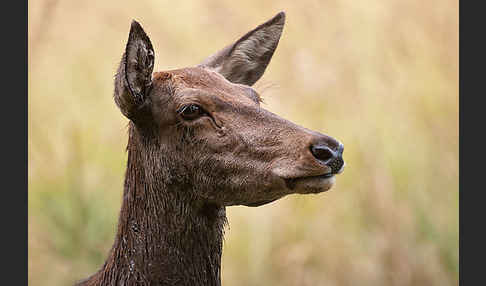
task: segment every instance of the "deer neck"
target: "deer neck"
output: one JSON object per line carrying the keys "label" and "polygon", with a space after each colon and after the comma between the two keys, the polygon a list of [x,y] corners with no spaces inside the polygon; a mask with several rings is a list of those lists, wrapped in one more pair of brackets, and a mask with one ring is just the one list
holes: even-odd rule
{"label": "deer neck", "polygon": [[124,190],[124,196],[119,219],[117,235],[109,257],[98,276],[98,280],[101,285],[133,285],[141,282],[145,285],[221,285],[220,278],[220,271],[223,235],[223,229],[226,222],[225,207],[212,204],[202,203],[190,195],[190,187],[169,183],[167,179],[159,176],[164,171],[148,165],[146,160],[151,158],[150,149],[145,146],[137,146],[130,138],[128,148],[128,159]]}

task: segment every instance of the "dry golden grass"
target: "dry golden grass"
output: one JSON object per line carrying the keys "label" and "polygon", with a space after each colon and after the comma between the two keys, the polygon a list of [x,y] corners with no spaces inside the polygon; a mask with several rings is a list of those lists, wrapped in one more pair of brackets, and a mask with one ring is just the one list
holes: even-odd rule
{"label": "dry golden grass", "polygon": [[124,49],[131,19],[138,19],[151,37],[156,53],[156,69],[163,70],[193,65],[283,9],[287,14],[287,22],[279,46],[265,75],[256,87],[263,93],[266,108],[301,125],[331,135],[344,143],[346,168],[331,191],[319,195],[291,196],[261,208],[228,207],[230,228],[226,230],[222,272],[223,285],[458,285],[458,1],[431,0],[309,1],[157,1],[70,1],[40,0],[29,2],[29,177],[29,284],[34,285],[68,285],[100,268],[113,241],[121,198],[126,155],[127,121],[116,108],[112,98],[114,74]]}

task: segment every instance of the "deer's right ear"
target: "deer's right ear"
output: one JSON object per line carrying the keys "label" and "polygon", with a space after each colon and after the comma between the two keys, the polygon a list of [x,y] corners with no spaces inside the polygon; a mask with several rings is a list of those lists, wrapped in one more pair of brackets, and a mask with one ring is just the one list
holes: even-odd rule
{"label": "deer's right ear", "polygon": [[146,100],[148,92],[152,83],[152,74],[154,63],[154,51],[150,40],[139,23],[133,20],[131,26],[128,42],[115,78],[115,87],[114,98],[122,113],[128,118],[134,120]]}

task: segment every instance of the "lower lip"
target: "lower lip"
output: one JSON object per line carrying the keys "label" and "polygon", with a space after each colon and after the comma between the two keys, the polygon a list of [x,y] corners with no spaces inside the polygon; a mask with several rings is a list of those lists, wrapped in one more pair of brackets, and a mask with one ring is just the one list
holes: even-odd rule
{"label": "lower lip", "polygon": [[303,193],[301,194],[310,193],[318,193],[326,191],[330,189],[334,185],[335,181],[334,174],[327,174],[325,175],[315,176],[311,177],[307,177],[289,180],[287,181],[287,185],[289,189],[294,190],[298,193]]}

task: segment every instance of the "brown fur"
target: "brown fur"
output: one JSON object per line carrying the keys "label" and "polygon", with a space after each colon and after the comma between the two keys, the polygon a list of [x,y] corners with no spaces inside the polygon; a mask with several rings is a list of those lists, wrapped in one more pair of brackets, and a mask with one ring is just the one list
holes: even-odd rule
{"label": "brown fur", "polygon": [[[298,126],[260,107],[260,95],[250,87],[263,73],[277,45],[283,27],[284,13],[279,14],[198,66],[176,70],[152,73],[153,53],[150,41],[137,22],[132,23],[129,39],[115,81],[115,101],[124,115],[129,119],[128,159],[122,204],[115,241],[106,261],[99,271],[77,285],[220,285],[220,274],[223,232],[226,222],[225,207],[233,205],[259,206],[293,193],[316,193],[328,190],[334,182],[332,176],[342,170],[342,145],[333,138]],[[205,114],[193,120],[185,120],[179,110],[191,104],[196,104],[205,110]],[[231,51],[238,51],[237,60]]]}

